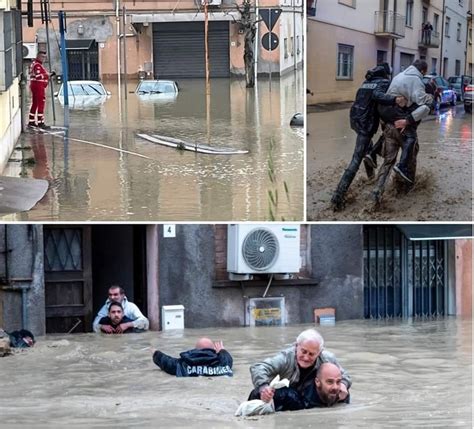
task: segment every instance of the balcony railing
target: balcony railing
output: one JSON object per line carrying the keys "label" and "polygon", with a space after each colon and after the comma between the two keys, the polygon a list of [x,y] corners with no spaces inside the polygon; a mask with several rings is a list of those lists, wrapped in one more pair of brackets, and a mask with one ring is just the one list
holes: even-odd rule
{"label": "balcony railing", "polygon": [[440,36],[439,32],[426,30],[420,30],[419,35],[419,39],[418,43],[419,47],[428,48],[438,48],[440,45]]}
{"label": "balcony railing", "polygon": [[405,16],[404,16],[392,11],[375,11],[375,28],[374,32],[376,36],[399,39],[405,37]]}

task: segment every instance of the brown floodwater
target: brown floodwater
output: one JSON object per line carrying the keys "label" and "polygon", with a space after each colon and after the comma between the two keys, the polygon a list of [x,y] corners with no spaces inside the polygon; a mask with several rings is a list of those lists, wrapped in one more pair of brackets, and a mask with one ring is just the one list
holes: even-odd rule
{"label": "brown floodwater", "polygon": [[[127,92],[127,99],[119,96],[116,82],[104,83],[112,94],[103,104],[70,110],[68,137],[25,133],[18,144],[26,149],[15,153],[17,158],[35,158],[35,164],[30,166],[12,161],[4,174],[48,179],[50,186],[48,193],[31,211],[11,216],[7,220],[36,221],[76,221],[93,220],[168,221],[191,221],[270,220],[268,193],[278,191],[278,204],[271,209],[276,219],[299,220],[304,219],[304,129],[289,127],[291,117],[304,109],[303,73],[299,71],[271,81],[260,78],[255,89],[246,89],[243,80],[211,79],[211,94],[207,102],[204,80],[190,79],[179,81],[180,91],[176,98],[161,94],[140,96]],[[162,135],[213,146],[248,150],[249,154],[232,156],[198,154],[157,145],[137,137],[139,132]],[[64,109],[56,99],[57,126],[65,123]],[[48,98],[47,121],[52,124],[51,106]],[[128,91],[132,91],[137,83],[128,82]],[[269,165],[273,167],[274,175],[270,180]]]}
{"label": "brown floodwater", "polygon": [[[275,353],[293,342],[299,332],[309,326],[207,329],[130,334],[116,337],[91,334],[48,336],[39,339],[34,348],[0,359],[0,414],[2,427],[236,427],[288,428],[303,427],[369,428],[374,427],[440,427],[472,428],[472,321],[447,318],[428,321],[353,321],[337,322],[336,326],[321,327],[327,349],[333,351],[354,380],[351,392],[352,403],[331,408],[284,412],[245,419],[234,417],[234,412],[252,389],[248,365]],[[152,362],[150,348],[159,348],[172,356],[192,347],[198,337],[203,335],[222,340],[234,358],[234,378],[175,378],[161,371]]]}

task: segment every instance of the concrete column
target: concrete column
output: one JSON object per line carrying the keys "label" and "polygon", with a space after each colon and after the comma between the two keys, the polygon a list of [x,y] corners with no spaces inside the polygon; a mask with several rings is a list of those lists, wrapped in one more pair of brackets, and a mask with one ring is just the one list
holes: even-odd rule
{"label": "concrete column", "polygon": [[472,301],[473,297],[472,290],[472,284],[473,280],[472,275],[472,240],[462,239],[464,240],[456,240],[455,245],[455,260],[456,296],[456,315],[467,318],[472,317]]}
{"label": "concrete column", "polygon": [[147,289],[148,317],[151,330],[160,330],[159,309],[159,265],[158,242],[158,237],[159,225],[148,225],[146,231],[147,270]]}

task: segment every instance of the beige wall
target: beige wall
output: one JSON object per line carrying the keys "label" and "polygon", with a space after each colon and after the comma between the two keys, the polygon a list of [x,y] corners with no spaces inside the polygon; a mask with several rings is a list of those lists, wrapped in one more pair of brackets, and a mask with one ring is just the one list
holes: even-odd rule
{"label": "beige wall", "polygon": [[456,240],[455,246],[456,268],[456,309],[457,315],[464,317],[472,317],[472,301],[473,297],[472,290],[473,286],[472,267],[473,258],[472,249],[473,240]]}
{"label": "beige wall", "polygon": [[[357,90],[364,79],[366,70],[376,65],[377,49],[387,50],[390,56],[390,40],[377,38],[372,34],[345,28],[308,19],[307,74],[307,87],[313,92],[314,96],[308,95],[307,100],[308,104],[348,101],[353,101]],[[337,47],[338,43],[346,44],[354,46],[354,71],[352,80],[336,80],[337,64]]]}
{"label": "beige wall", "polygon": [[8,90],[0,93],[0,174],[2,173],[6,165],[21,132],[21,115],[19,91],[19,78],[15,78],[12,84]]}

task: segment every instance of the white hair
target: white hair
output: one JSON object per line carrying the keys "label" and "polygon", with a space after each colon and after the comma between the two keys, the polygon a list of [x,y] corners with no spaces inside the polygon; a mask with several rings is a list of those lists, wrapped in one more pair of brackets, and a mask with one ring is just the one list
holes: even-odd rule
{"label": "white hair", "polygon": [[297,345],[307,341],[317,342],[319,344],[319,348],[320,352],[323,349],[324,345],[324,340],[320,333],[314,329],[310,328],[300,333],[297,338],[296,341]]}

